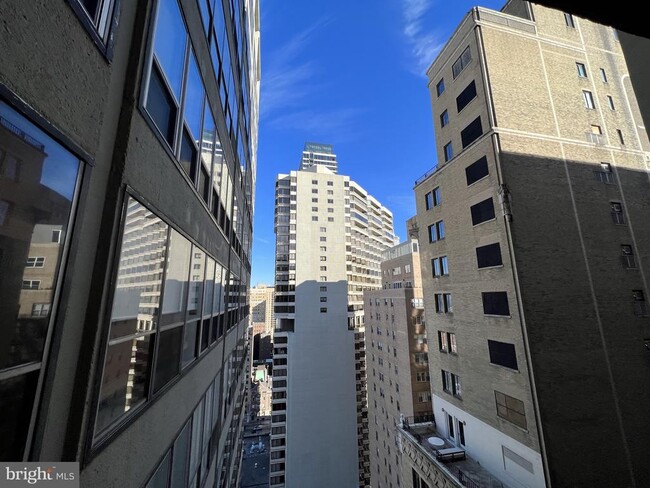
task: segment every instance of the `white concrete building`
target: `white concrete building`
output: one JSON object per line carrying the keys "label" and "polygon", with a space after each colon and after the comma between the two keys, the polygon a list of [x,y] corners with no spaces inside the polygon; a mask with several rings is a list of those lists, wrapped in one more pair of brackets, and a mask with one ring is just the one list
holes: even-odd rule
{"label": "white concrete building", "polygon": [[279,175],[276,184],[276,290],[271,452],[270,486],[353,487],[370,485],[367,467],[367,405],[365,365],[365,352],[363,348],[363,290],[381,288],[380,253],[395,243],[391,213],[357,184],[346,177],[335,173],[336,161],[330,146],[326,146],[334,159],[306,166],[301,162],[301,170]]}

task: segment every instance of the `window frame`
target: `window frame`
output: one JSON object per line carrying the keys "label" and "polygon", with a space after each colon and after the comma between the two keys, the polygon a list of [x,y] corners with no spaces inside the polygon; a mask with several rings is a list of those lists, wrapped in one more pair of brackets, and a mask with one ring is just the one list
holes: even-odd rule
{"label": "window frame", "polygon": [[[79,145],[17,96],[0,81],[0,102],[4,103],[7,107],[43,133],[78,161],[78,167],[75,178],[75,183],[70,196],[70,210],[66,220],[66,231],[60,234],[59,243],[60,249],[59,254],[60,258],[52,286],[52,295],[46,331],[43,340],[43,351],[39,362],[15,367],[0,372],[0,378],[4,379],[38,372],[38,380],[31,406],[25,408],[25,413],[28,417],[27,431],[21,460],[27,460],[35,434],[36,416],[41,405],[46,365],[48,363],[54,331],[57,326],[57,311],[59,307],[65,308],[67,301],[65,293],[68,262],[76,247],[72,244],[72,236],[79,209],[83,204],[82,188],[86,187],[91,169],[95,164],[94,159]],[[9,201],[6,216],[11,218],[13,206]],[[41,280],[28,280],[32,282],[38,282],[37,288],[28,289],[39,289]]]}
{"label": "window frame", "polygon": [[100,0],[104,6],[102,7],[104,18],[104,32],[100,32],[100,28],[92,18],[83,5],[81,0],[66,0],[67,4],[71,8],[97,48],[107,61],[112,61],[114,53],[115,34],[119,21],[118,17],[121,10],[120,0]]}

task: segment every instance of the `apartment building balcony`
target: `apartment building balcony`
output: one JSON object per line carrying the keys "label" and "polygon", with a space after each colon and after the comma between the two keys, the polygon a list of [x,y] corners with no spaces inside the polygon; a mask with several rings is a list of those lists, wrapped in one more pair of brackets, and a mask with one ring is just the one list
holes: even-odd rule
{"label": "apartment building balcony", "polygon": [[[454,445],[441,434],[437,429],[433,415],[424,415],[414,420],[413,417],[405,418],[402,424],[397,426],[401,444],[401,451],[404,459],[414,466],[418,466],[427,478],[425,481],[431,486],[450,486],[476,488],[508,488],[505,484],[491,475],[488,471],[469,456],[465,450]],[[433,438],[440,444],[435,446],[433,442],[428,441]]]}

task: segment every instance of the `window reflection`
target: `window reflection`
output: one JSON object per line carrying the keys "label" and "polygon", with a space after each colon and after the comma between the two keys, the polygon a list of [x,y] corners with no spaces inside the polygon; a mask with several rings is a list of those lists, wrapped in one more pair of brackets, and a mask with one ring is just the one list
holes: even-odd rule
{"label": "window reflection", "polygon": [[154,50],[156,57],[175,96],[178,102],[181,98],[181,89],[183,70],[183,64],[186,46],[186,31],[178,6],[177,0],[160,0],[158,10],[158,16],[156,22],[156,32],[154,42]]}
{"label": "window reflection", "polygon": [[129,198],[128,202],[117,277],[110,322],[109,343],[105,359],[96,428],[101,431],[138,404],[146,399],[146,385],[151,357],[152,335],[156,328],[161,295],[162,276],[168,227],[162,220],[133,198]]}
{"label": "window reflection", "polygon": [[0,381],[0,397],[3,407],[0,419],[0,461],[15,461],[22,459],[32,408],[32,403],[34,399],[39,372],[37,371]]}
{"label": "window reflection", "polygon": [[[154,395],[180,374],[182,366],[188,365],[196,359],[199,349],[203,350],[216,341],[216,319],[223,308],[223,277],[226,271],[216,261],[132,197],[128,197],[110,325],[109,340],[104,365],[95,430],[95,434],[101,434],[113,426],[131,410],[149,399],[148,384],[152,385]],[[52,240],[58,234],[51,232],[47,235]]]}
{"label": "window reflection", "polygon": [[190,260],[191,243],[180,234],[172,229],[170,233],[165,284],[165,295],[163,301],[161,323],[162,326],[171,325],[182,325],[184,321],[185,311],[185,299],[188,287],[188,276]]}
{"label": "window reflection", "polygon": [[99,401],[99,406],[96,424],[96,431],[100,433],[132,408],[140,404],[146,397],[146,382],[148,366],[150,362],[151,344],[152,335],[149,334],[109,345],[107,349]]}
{"label": "window reflection", "polygon": [[[80,164],[79,160],[25,118],[0,101],[0,378],[7,377],[1,373],[7,369],[33,363],[30,369],[33,373],[24,373],[4,382],[0,389],[9,388],[8,383],[26,385],[31,383],[25,375],[38,375],[54,301],[55,292]],[[0,393],[4,411],[10,412],[18,403],[23,411],[20,417],[3,418],[0,428],[0,457],[12,452],[11,460],[22,459],[26,432],[32,412],[34,389],[25,387],[11,387],[13,393]]]}

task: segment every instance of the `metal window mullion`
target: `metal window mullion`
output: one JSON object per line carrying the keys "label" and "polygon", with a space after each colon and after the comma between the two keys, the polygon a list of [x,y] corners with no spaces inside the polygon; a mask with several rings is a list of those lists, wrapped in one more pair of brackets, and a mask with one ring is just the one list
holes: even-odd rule
{"label": "metal window mullion", "polygon": [[153,353],[153,357],[150,363],[150,367],[147,392],[147,400],[153,398],[154,392],[154,386],[155,374],[158,358],[159,346],[162,329],[161,324],[163,304],[165,283],[166,283],[167,267],[167,263],[169,252],[169,246],[171,237],[171,227],[162,219],[161,219],[167,226],[167,232],[165,248],[163,255],[163,266],[160,289],[159,306],[158,306],[156,325],[155,330],[157,334],[154,338]]}
{"label": "metal window mullion", "polygon": [[180,158],[181,141],[183,133],[183,122],[184,118],[183,116],[185,108],[189,69],[189,65],[190,42],[189,35],[186,28],[185,33],[186,34],[183,73],[180,98],[178,107],[178,111],[176,115],[175,127],[174,146],[172,149],[176,157]]}

